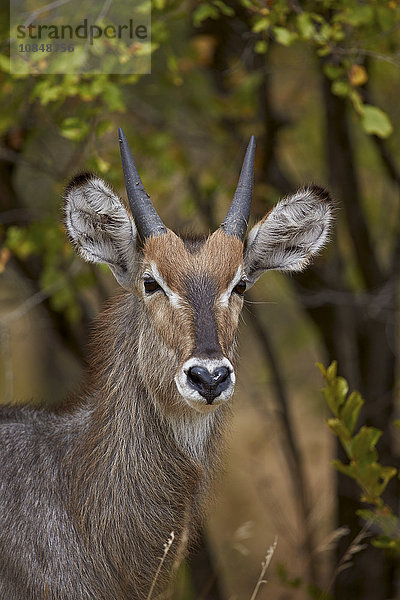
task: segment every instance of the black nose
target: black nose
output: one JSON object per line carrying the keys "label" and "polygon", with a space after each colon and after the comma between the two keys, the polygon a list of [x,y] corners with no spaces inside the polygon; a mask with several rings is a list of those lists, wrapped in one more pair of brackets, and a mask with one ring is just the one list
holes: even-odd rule
{"label": "black nose", "polygon": [[202,366],[192,366],[187,373],[188,381],[192,387],[198,391],[207,401],[208,404],[212,404],[213,400],[229,387],[230,382],[229,369],[223,366],[217,368],[211,373],[209,370]]}

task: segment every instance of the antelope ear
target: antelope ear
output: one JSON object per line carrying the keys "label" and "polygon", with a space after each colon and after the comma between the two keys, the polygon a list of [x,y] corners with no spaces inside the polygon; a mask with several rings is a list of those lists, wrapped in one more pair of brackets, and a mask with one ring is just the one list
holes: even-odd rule
{"label": "antelope ear", "polygon": [[70,239],[77,252],[85,261],[93,263],[104,263],[109,266],[119,284],[129,290],[134,272],[137,234],[135,224],[120,199],[108,184],[93,174],[85,173],[75,177],[67,187],[64,196],[64,219],[67,232]]}
{"label": "antelope ear", "polygon": [[247,287],[251,287],[264,271],[269,270],[292,271],[301,271],[309,264],[313,257],[319,253],[327,241],[333,216],[333,206],[329,193],[324,189],[313,185],[299,190],[293,195],[284,198],[259,222],[251,229],[247,241],[244,257],[244,266],[246,275],[249,282]]}

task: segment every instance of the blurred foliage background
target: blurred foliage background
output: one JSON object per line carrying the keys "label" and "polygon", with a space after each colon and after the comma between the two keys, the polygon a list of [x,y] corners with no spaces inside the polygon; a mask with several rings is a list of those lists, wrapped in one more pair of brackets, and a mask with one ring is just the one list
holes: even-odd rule
{"label": "blurred foliage background", "polygon": [[[242,357],[236,401],[236,414],[226,459],[225,472],[218,483],[201,543],[183,568],[175,588],[175,599],[249,599],[260,572],[260,562],[277,534],[279,543],[258,597],[281,599],[324,598],[376,600],[400,597],[397,555],[372,546],[367,536],[360,545],[356,540],[365,523],[359,515],[360,493],[355,482],[335,472],[330,459],[344,456],[324,424],[326,413],[320,393],[321,379],[313,363],[337,359],[340,371],[366,398],[361,422],[384,431],[378,445],[381,463],[399,467],[399,435],[391,425],[398,411],[398,280],[400,273],[400,159],[400,5],[398,0],[230,0],[154,0],[152,4],[152,75],[91,75],[13,76],[8,73],[8,29],[6,12],[2,21],[0,140],[0,291],[0,402],[40,401],[55,405],[77,386],[83,368],[90,323],[116,287],[108,270],[83,264],[72,251],[63,232],[60,208],[64,186],[77,171],[94,170],[124,194],[116,131],[122,125],[129,140],[143,180],[163,220],[174,230],[209,231],[222,221],[232,196],[246,143],[252,133],[258,141],[253,219],[260,218],[281,196],[310,181],[326,186],[336,198],[337,218],[333,240],[320,259],[304,274],[289,278],[271,272],[247,295],[240,335]],[[385,491],[385,503],[398,513],[398,486],[394,478]],[[350,547],[350,561],[338,568]]]}

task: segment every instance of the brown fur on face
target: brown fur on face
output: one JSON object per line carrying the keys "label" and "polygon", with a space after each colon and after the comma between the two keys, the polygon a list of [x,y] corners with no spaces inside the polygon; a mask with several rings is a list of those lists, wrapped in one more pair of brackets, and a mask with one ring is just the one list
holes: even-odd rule
{"label": "brown fur on face", "polygon": [[148,239],[144,247],[144,263],[155,262],[161,274],[168,283],[172,290],[178,293],[184,293],[184,282],[189,271],[199,274],[203,272],[214,277],[222,293],[233,278],[239,266],[243,261],[243,244],[238,238],[226,235],[222,229],[218,229],[204,243],[197,252],[193,253],[187,250],[182,239],[170,230],[163,236],[154,236]]}
{"label": "brown fur on face", "polygon": [[[194,331],[195,316],[193,307],[189,301],[188,281],[199,281],[203,278],[209,279],[215,288],[216,296],[213,307],[218,335],[218,341],[225,356],[231,354],[237,328],[242,301],[235,294],[229,303],[229,307],[221,306],[217,298],[227,290],[243,261],[243,244],[238,238],[226,235],[220,228],[214,233],[194,252],[186,247],[184,241],[169,229],[166,235],[148,238],[144,247],[143,270],[151,270],[151,265],[155,264],[159,273],[172,292],[177,295],[179,304],[175,307],[165,295],[160,293],[146,299],[147,308],[153,325],[166,344],[177,351],[182,362],[190,357],[195,348]],[[139,289],[144,284],[139,281]]]}

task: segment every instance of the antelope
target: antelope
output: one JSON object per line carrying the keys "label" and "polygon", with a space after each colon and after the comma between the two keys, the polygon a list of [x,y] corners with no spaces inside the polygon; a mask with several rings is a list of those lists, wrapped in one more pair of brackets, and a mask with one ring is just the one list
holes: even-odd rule
{"label": "antelope", "polygon": [[[252,286],[265,270],[301,271],[322,248],[328,237],[333,212],[328,192],[312,184],[283,199],[252,228],[245,242],[253,188],[255,141],[250,139],[234,197],[223,224],[210,236],[180,237],[164,225],[145,191],[123,131],[118,132],[128,204],[121,200],[107,183],[94,174],[80,174],[66,187],[64,215],[67,234],[79,255],[88,262],[107,264],[123,290],[100,316],[92,338],[89,364],[81,391],[57,411],[9,406],[0,409],[0,598],[10,600],[139,600],[164,594],[174,568],[184,556],[189,543],[203,518],[211,484],[217,471],[224,430],[229,419],[235,376],[237,328],[245,291]],[[163,544],[173,531],[174,539],[159,570]]]}

